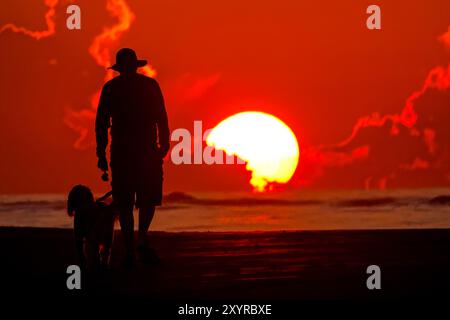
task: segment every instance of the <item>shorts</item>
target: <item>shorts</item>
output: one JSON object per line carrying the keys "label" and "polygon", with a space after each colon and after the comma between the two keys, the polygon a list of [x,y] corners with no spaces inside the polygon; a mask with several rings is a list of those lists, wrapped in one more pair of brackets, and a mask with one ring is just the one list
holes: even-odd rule
{"label": "shorts", "polygon": [[138,208],[161,205],[162,201],[163,173],[163,160],[160,158],[146,158],[146,161],[130,161],[128,160],[122,161],[115,159],[111,163],[113,201],[114,205],[120,208],[129,208],[135,206]]}

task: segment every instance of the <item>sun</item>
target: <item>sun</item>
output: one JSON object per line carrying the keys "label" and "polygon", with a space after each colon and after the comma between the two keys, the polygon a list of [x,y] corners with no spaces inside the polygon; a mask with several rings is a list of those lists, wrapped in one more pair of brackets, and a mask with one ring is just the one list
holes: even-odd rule
{"label": "sun", "polygon": [[206,139],[206,144],[219,150],[224,150],[227,154],[237,156],[247,163],[246,168],[252,172],[250,183],[254,188],[254,190],[260,192],[268,190],[273,183],[285,184],[291,179],[298,165],[300,152],[298,142],[296,137],[292,130],[282,121],[276,117],[266,113],[254,111],[248,111],[235,114],[225,119],[212,129]]}

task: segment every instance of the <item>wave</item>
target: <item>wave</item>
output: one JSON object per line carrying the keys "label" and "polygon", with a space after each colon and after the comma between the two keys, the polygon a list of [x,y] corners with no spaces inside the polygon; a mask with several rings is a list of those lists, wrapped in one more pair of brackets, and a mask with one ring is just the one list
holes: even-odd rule
{"label": "wave", "polygon": [[342,207],[372,207],[381,206],[392,205],[398,203],[398,199],[391,197],[386,197],[382,198],[368,198],[352,199],[348,199],[335,202],[335,206]]}
{"label": "wave", "polygon": [[281,206],[304,205],[318,205],[323,203],[323,201],[317,200],[296,200],[274,199],[270,199],[246,198],[216,199],[211,199],[199,198],[195,197],[183,192],[172,192],[164,197],[164,203],[179,203],[199,205],[211,205],[234,206],[255,206],[259,205],[274,206]]}
{"label": "wave", "polygon": [[450,195],[439,195],[429,200],[429,204],[432,205],[450,205]]}
{"label": "wave", "polygon": [[367,207],[413,205],[450,205],[450,195],[440,195],[432,198],[420,197],[379,197],[353,198],[338,200],[297,199],[291,200],[271,198],[272,199],[250,198],[210,199],[198,198],[183,192],[173,192],[164,197],[164,203],[179,203],[197,205],[247,206],[296,206],[319,205],[329,205],[337,207]]}
{"label": "wave", "polygon": [[17,211],[27,211],[39,209],[40,210],[52,210],[50,211],[59,210],[66,210],[66,201],[58,200],[54,200],[50,201],[46,200],[25,200],[23,201],[12,201],[0,202],[0,212]]}
{"label": "wave", "polygon": [[[231,207],[242,206],[313,206],[326,205],[341,208],[360,208],[369,207],[402,206],[418,205],[441,206],[450,206],[450,195],[439,195],[432,197],[358,197],[344,199],[293,199],[262,198],[254,197],[243,197],[219,199],[211,198],[201,198],[182,192],[173,192],[164,196],[163,201],[165,205],[160,209],[167,210],[178,209],[189,205],[204,206],[229,206]],[[0,202],[0,212],[23,211],[37,211],[35,210],[57,211],[66,209],[66,201],[61,199],[59,200],[20,200],[14,201],[2,199]]]}

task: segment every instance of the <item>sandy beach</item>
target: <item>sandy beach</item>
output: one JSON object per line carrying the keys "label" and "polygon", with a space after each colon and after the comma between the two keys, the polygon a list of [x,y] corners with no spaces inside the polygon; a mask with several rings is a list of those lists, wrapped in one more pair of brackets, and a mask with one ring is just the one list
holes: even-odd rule
{"label": "sandy beach", "polygon": [[[38,296],[95,295],[145,297],[161,300],[191,301],[196,300],[285,300],[356,299],[360,300],[408,298],[448,297],[450,261],[450,233],[450,229],[418,230],[319,231],[289,232],[219,232],[175,233],[151,232],[151,241],[161,258],[161,264],[156,266],[138,265],[133,271],[126,271],[120,268],[123,250],[120,232],[116,232],[112,261],[112,270],[100,278],[84,281],[82,290],[75,293],[66,288],[66,267],[77,263],[72,237],[72,231],[67,229],[15,228],[1,227],[0,232],[0,251],[2,255],[2,289],[17,295],[31,294]],[[368,290],[366,286],[366,268],[373,264],[380,266],[382,290]]]}

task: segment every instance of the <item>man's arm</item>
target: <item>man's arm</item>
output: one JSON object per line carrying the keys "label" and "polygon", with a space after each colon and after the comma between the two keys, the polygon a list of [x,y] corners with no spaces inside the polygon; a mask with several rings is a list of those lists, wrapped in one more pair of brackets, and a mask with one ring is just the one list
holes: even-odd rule
{"label": "man's arm", "polygon": [[110,126],[110,117],[108,97],[108,90],[105,84],[102,90],[97,111],[96,119],[95,123],[96,141],[97,145],[96,152],[98,159],[98,166],[101,170],[106,171],[108,170],[108,166],[106,158],[106,150],[108,143],[108,130]]}
{"label": "man's arm", "polygon": [[161,90],[158,83],[155,81],[157,104],[156,102],[157,110],[157,119],[158,137],[158,141],[160,148],[162,157],[165,157],[170,148],[170,132],[168,122],[168,118],[165,106],[164,98]]}

